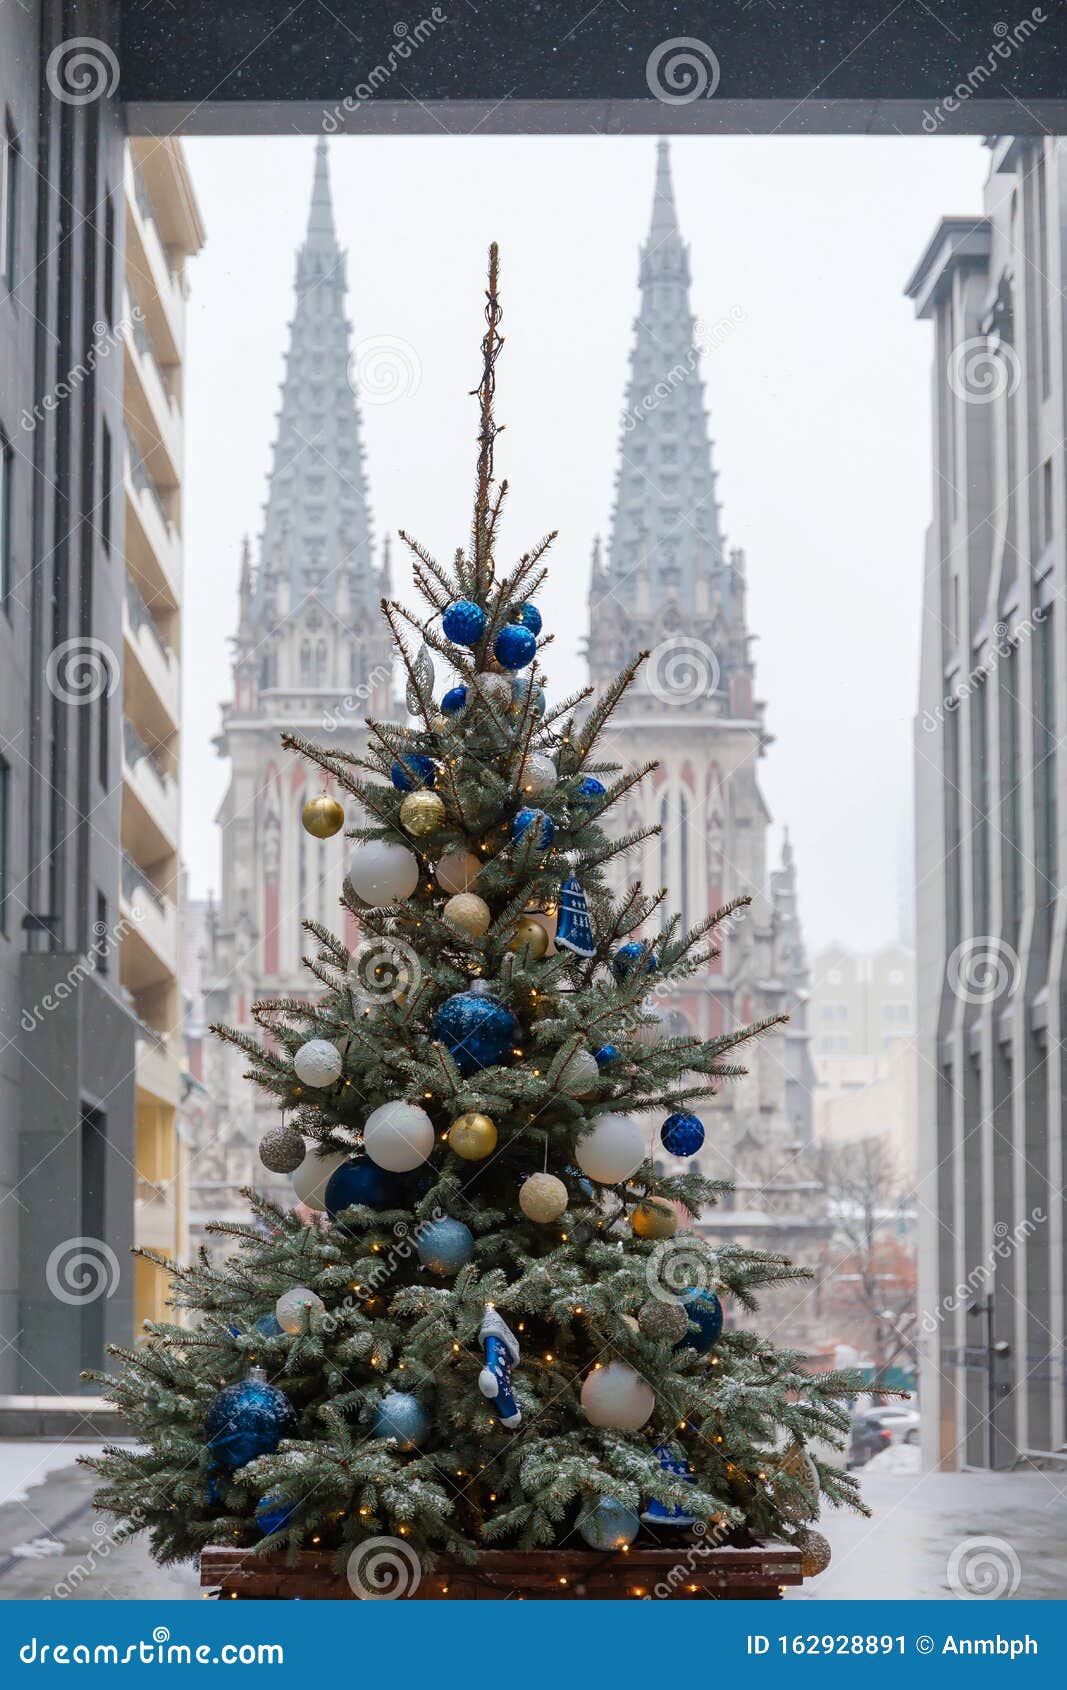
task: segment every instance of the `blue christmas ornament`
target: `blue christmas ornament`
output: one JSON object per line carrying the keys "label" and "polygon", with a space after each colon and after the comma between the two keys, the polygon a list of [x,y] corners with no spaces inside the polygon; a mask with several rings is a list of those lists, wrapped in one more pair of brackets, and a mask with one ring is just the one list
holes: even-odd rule
{"label": "blue christmas ornament", "polygon": [[334,1221],[351,1206],[360,1205],[377,1210],[401,1207],[403,1199],[403,1182],[398,1176],[379,1167],[367,1157],[347,1161],[336,1169],[327,1183],[324,1196],[326,1210]]}
{"label": "blue christmas ornament", "polygon": [[542,629],[542,615],[533,603],[525,603],[514,608],[510,614],[510,620],[521,625],[527,629],[535,636],[539,635]]}
{"label": "blue christmas ornament", "polygon": [[524,668],[532,661],[536,651],[536,636],[527,628],[515,622],[504,626],[497,635],[494,644],[494,655],[504,669],[514,671]]}
{"label": "blue christmas ornament", "polygon": [[465,685],[458,685],[446,692],[441,701],[441,712],[448,719],[459,715],[465,707],[467,702],[468,690]]}
{"label": "blue christmas ornament", "polygon": [[674,1112],[664,1122],[660,1131],[661,1142],[668,1152],[677,1157],[689,1157],[695,1155],[704,1143],[705,1131],[703,1124],[698,1116],[685,1112]]}
{"label": "blue christmas ornament", "polygon": [[482,637],[487,623],[486,611],[473,601],[462,599],[452,603],[444,613],[442,625],[446,638],[456,644],[469,647],[475,646]]}
{"label": "blue christmas ornament", "polygon": [[620,1053],[617,1047],[608,1042],[593,1054],[598,1067],[602,1068],[610,1065],[619,1059]]}
{"label": "blue christmas ornament", "polygon": [[577,789],[577,800],[581,807],[587,809],[592,809],[606,793],[605,785],[593,776],[586,776]]}
{"label": "blue christmas ornament", "polygon": [[208,1470],[204,1492],[204,1500],[210,1506],[220,1506],[224,1499],[224,1493],[225,1475],[222,1468],[216,1463],[212,1463]]}
{"label": "blue christmas ornament", "polygon": [[[641,1515],[643,1521],[660,1526],[687,1527],[695,1524],[695,1517],[679,1505],[671,1507],[656,1499],[650,1499]],[[651,1452],[659,1458],[661,1469],[682,1479],[691,1484],[695,1484],[696,1480],[691,1466],[684,1456],[680,1457],[677,1448],[670,1444],[661,1444]]]}
{"label": "blue christmas ornament", "polygon": [[282,1329],[274,1313],[270,1312],[256,1321],[255,1328],[262,1336],[273,1337],[281,1335]]}
{"label": "blue christmas ornament", "polygon": [[378,1404],[373,1425],[373,1435],[382,1438],[395,1438],[403,1451],[411,1451],[420,1445],[430,1433],[430,1419],[416,1397],[408,1393],[390,1392]]}
{"label": "blue christmas ornament", "polygon": [[597,1550],[622,1549],[632,1543],[638,1534],[640,1523],[638,1516],[632,1509],[612,1497],[602,1497],[582,1508],[577,1521],[578,1531],[588,1546]]}
{"label": "blue christmas ornament", "polygon": [[277,1493],[269,1493],[260,1499],[255,1511],[256,1523],[265,1536],[284,1528],[296,1512],[296,1503],[288,1501]]}
{"label": "blue christmas ornament", "polygon": [[[624,982],[638,966],[645,947],[640,941],[629,941],[621,946],[616,952],[611,964],[612,970],[617,980]],[[653,973],[659,967],[654,956],[649,952],[644,965],[645,973]]]}
{"label": "blue christmas ornament", "polygon": [[462,1222],[449,1217],[444,1217],[418,1228],[417,1248],[420,1261],[424,1267],[442,1276],[454,1275],[473,1258],[474,1240],[471,1230]]}
{"label": "blue christmas ornament", "polygon": [[511,831],[513,840],[517,841],[521,840],[529,828],[533,827],[536,832],[539,845],[544,848],[551,844],[555,831],[555,825],[549,816],[541,809],[523,806],[513,817],[511,823]]}
{"label": "blue christmas ornament", "polygon": [[436,783],[437,765],[431,757],[417,753],[406,753],[392,764],[390,777],[393,785],[397,790],[406,793],[419,788],[432,789]]}
{"label": "blue christmas ornament", "polygon": [[511,1047],[519,1030],[519,1024],[510,1011],[490,996],[483,982],[478,982],[482,990],[471,989],[451,996],[436,1012],[433,1019],[433,1034],[445,1045],[463,1076],[467,1077],[483,1069],[496,1065]]}
{"label": "blue christmas ornament", "polygon": [[525,710],[528,700],[532,698],[532,711],[540,719],[545,713],[547,702],[545,692],[532,676],[515,675],[511,682],[511,695],[515,707],[520,710]]}
{"label": "blue christmas ornament", "polygon": [[520,1351],[517,1340],[497,1310],[487,1304],[479,1334],[483,1347],[485,1364],[479,1375],[479,1388],[484,1396],[492,1401],[503,1427],[514,1430],[522,1421],[521,1409],[514,1395],[512,1380],[512,1368],[519,1363]]}
{"label": "blue christmas ornament", "polygon": [[246,1379],[227,1386],[214,1398],[206,1411],[204,1425],[208,1443],[220,1463],[230,1470],[239,1468],[258,1456],[275,1452],[282,1439],[294,1435],[298,1423],[295,1409],[283,1392],[268,1383],[263,1369],[253,1368]]}
{"label": "blue christmas ornament", "polygon": [[683,1293],[680,1301],[690,1323],[698,1328],[696,1332],[688,1331],[673,1348],[693,1347],[699,1354],[705,1354],[714,1346],[722,1332],[724,1319],[722,1305],[717,1295],[709,1290],[693,1288]]}
{"label": "blue christmas ornament", "polygon": [[596,955],[596,943],[591,923],[585,894],[576,876],[571,875],[561,888],[555,940],[556,946],[565,948],[578,955],[588,958]]}

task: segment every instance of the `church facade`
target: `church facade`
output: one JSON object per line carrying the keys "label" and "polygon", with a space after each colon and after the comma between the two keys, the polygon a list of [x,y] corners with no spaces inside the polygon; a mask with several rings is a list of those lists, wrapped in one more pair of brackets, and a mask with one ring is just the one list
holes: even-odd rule
{"label": "church facade", "polygon": [[[820,1236],[807,1217],[813,1196],[799,1172],[811,1140],[812,1074],[806,1027],[807,966],[798,912],[795,864],[789,846],[773,871],[768,861],[769,814],[757,778],[768,738],[750,654],[744,555],[723,537],[699,363],[701,333],[691,311],[688,253],[678,229],[666,142],[659,145],[651,226],[640,263],[640,301],[620,438],[617,489],[606,552],[595,548],[590,587],[590,680],[603,685],[642,647],[653,654],[614,718],[613,749],[619,763],[659,762],[657,770],[629,799],[620,827],[661,829],[620,871],[668,891],[666,904],[691,925],[741,893],[753,903],[723,924],[721,953],[705,976],[661,1002],[675,1026],[709,1037],[782,1012],[792,1018],[738,1056],[751,1069],[703,1111],[708,1130],[701,1171],[737,1182],[734,1203],[701,1220],[702,1231],[810,1259]],[[389,712],[393,673],[376,601],[388,588],[388,564],[375,565],[357,405],[346,378],[350,329],[345,313],[344,259],[334,236],[324,142],[319,144],[308,235],[297,259],[296,299],[264,525],[255,562],[245,553],[231,702],[225,706],[218,750],[231,761],[231,783],[221,811],[223,865],[220,907],[206,911],[200,965],[203,1018],[249,1029],[256,998],[308,990],[300,921],[309,915],[335,925],[344,846],[340,837],[321,846],[297,822],[309,777],[278,745],[283,728],[356,749],[364,715]],[[203,1050],[203,1077],[219,1108],[214,1145],[196,1156],[192,1226],[221,1211],[240,1213],[239,1184],[290,1186],[260,1168],[255,1145],[276,1119],[272,1105],[257,1108],[240,1053],[211,1040]]]}

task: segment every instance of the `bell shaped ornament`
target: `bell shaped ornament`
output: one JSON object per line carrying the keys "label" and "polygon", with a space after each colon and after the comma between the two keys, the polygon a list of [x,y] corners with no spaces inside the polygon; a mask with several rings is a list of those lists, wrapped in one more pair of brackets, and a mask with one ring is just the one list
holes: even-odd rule
{"label": "bell shaped ornament", "polygon": [[571,875],[561,888],[555,938],[555,946],[565,948],[580,956],[588,958],[595,957],[597,948],[585,894],[576,876]]}

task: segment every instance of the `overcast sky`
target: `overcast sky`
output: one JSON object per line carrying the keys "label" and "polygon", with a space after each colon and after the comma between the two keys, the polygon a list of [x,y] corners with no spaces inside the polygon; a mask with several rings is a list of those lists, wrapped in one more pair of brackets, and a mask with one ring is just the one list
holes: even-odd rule
{"label": "overcast sky", "polygon": [[[872,947],[897,935],[910,856],[910,726],[916,691],[923,537],[930,506],[929,421],[930,328],[915,321],[901,288],[941,214],[978,212],[988,155],[976,139],[708,138],[675,140],[672,155],[680,223],[691,250],[694,313],[706,327],[732,322],[702,360],[727,537],[747,552],[758,688],[775,741],[761,767],[777,841],[788,823],[798,856],[802,913],[809,942]],[[393,337],[411,374],[404,397],[362,409],[376,539],[403,526],[446,555],[467,538],[475,420],[485,247],[501,241],[507,346],[499,368],[497,415],[508,426],[496,458],[512,489],[503,555],[516,554],[548,528],[559,528],[554,576],[537,597],[555,638],[549,670],[553,690],[581,684],[590,542],[607,529],[637,281],[638,247],[648,231],[655,153],[652,138],[338,138],[329,143],[335,214],[348,257],[349,306],[356,340]],[[196,140],[186,143],[208,242],[190,268],[184,630],[184,851],[195,895],[218,885],[217,811],[227,772],[210,743],[230,681],[227,639],[234,632],[240,538],[258,535],[292,295],[293,257],[306,223],[314,142],[296,138]],[[397,592],[406,593],[405,564],[394,546]]]}

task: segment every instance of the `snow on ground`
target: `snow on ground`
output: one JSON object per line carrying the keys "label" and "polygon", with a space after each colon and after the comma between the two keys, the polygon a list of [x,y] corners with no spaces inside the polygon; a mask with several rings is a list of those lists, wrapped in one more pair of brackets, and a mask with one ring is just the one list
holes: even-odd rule
{"label": "snow on ground", "polygon": [[0,1440],[0,1505],[24,1500],[30,1487],[42,1482],[49,1474],[74,1464],[79,1454],[99,1455],[105,1447],[104,1443],[75,1440]]}
{"label": "snow on ground", "polygon": [[888,1448],[872,1458],[860,1471],[865,1475],[872,1475],[876,1477],[889,1474],[918,1474],[921,1470],[921,1453],[919,1444],[892,1443]]}

